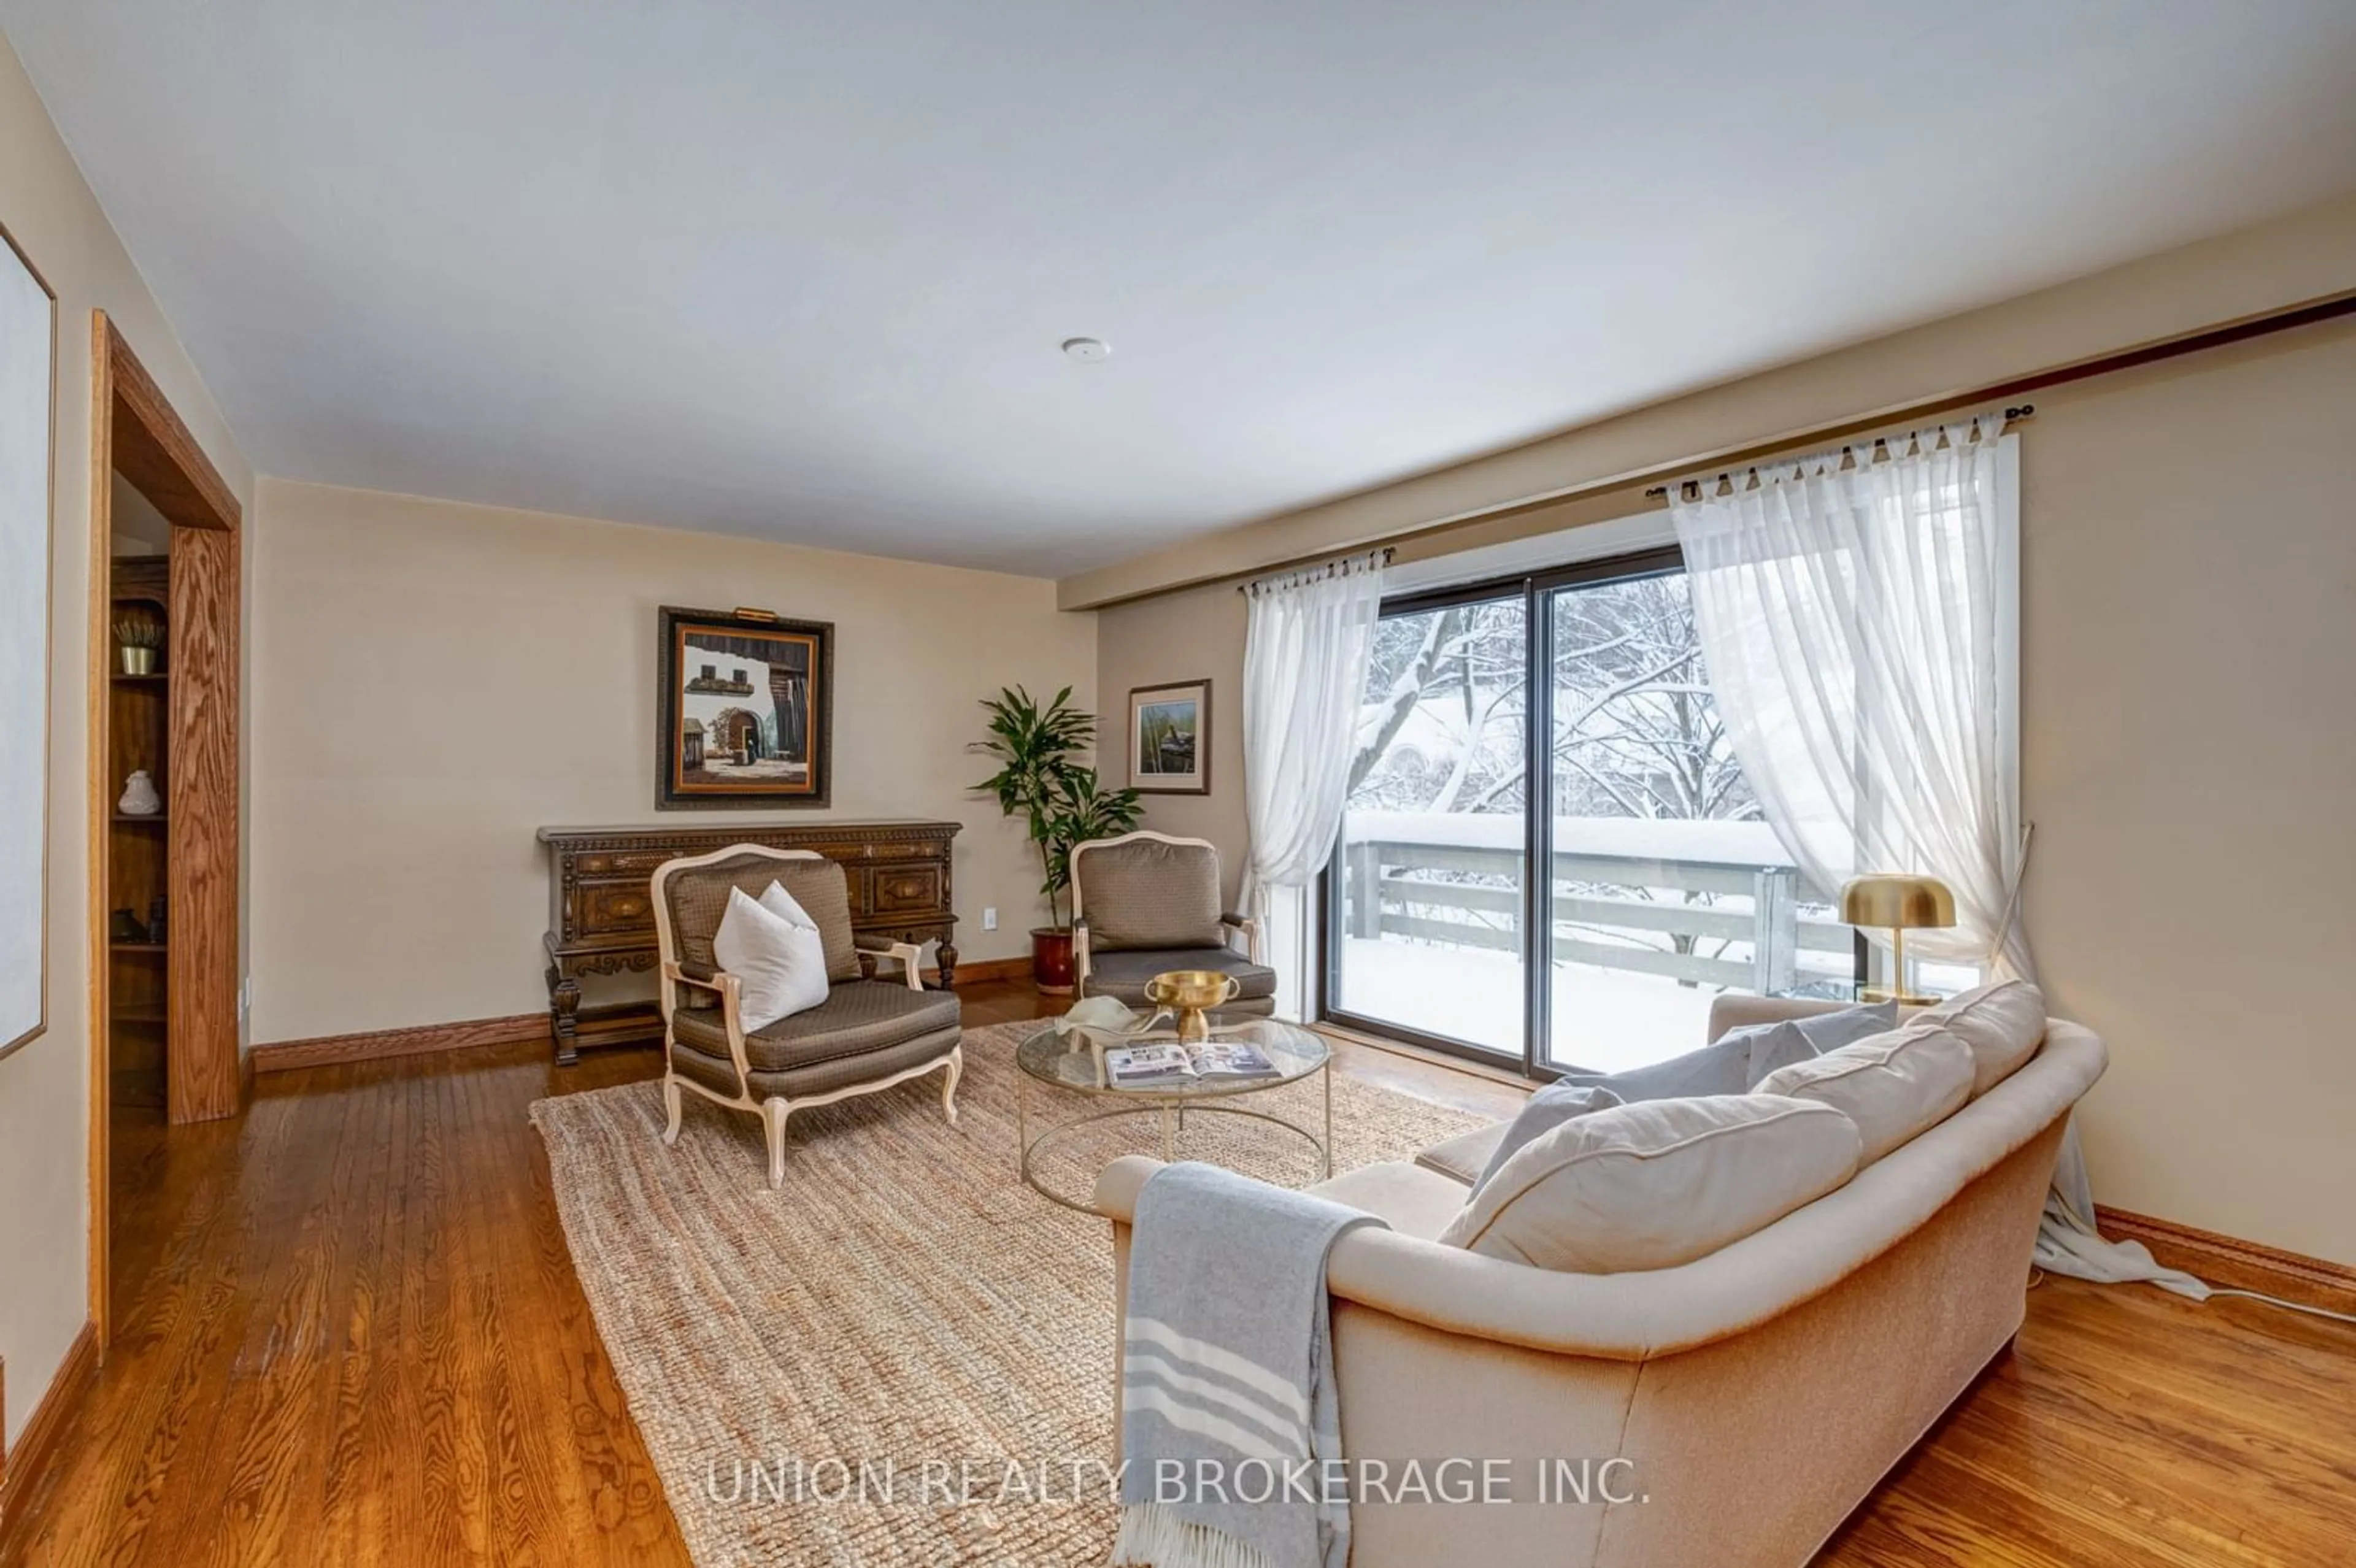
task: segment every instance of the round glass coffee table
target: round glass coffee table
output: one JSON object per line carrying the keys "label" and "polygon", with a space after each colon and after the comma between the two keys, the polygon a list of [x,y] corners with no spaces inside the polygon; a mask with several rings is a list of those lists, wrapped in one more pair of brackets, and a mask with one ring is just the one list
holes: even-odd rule
{"label": "round glass coffee table", "polygon": [[[1258,1120],[1307,1141],[1323,1175],[1332,1176],[1331,1049],[1323,1040],[1306,1029],[1266,1018],[1213,1015],[1211,1041],[1254,1045],[1276,1069],[1272,1075],[1240,1077],[1212,1075],[1137,1087],[1112,1087],[1104,1077],[1100,1050],[1165,1041],[1168,1034],[1148,1039],[1076,1027],[1063,1032],[1045,1023],[1018,1046],[1018,1144],[1022,1179],[1043,1196],[1068,1209],[1093,1214],[1090,1205],[1067,1198],[1043,1183],[1034,1168],[1035,1151],[1079,1129],[1119,1117],[1152,1114],[1159,1115],[1162,1159],[1173,1160],[1188,1115],[1216,1115]],[[1323,1130],[1235,1101],[1313,1076],[1322,1080]],[[1096,1108],[1031,1130],[1029,1083],[1033,1080],[1096,1101]]]}

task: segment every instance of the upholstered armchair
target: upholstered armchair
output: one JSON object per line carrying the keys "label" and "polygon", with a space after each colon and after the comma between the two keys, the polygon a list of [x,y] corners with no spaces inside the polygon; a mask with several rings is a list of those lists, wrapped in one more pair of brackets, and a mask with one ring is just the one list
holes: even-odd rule
{"label": "upholstered armchair", "polygon": [[[660,1005],[665,1025],[665,1144],[674,1143],[680,1129],[683,1089],[726,1107],[758,1114],[765,1124],[770,1188],[783,1185],[785,1126],[792,1111],[881,1090],[944,1068],[943,1108],[955,1125],[954,1093],[962,1070],[960,1006],[954,993],[923,990],[916,945],[861,939],[852,930],[845,874],[840,866],[813,852],[739,844],[712,853],[670,860],[657,869],[651,882],[660,958]],[[734,888],[757,899],[772,881],[778,881],[819,926],[830,984],[827,1001],[748,1034],[740,1025],[740,979],[717,968],[712,944]],[[901,976],[891,980],[862,977],[881,962],[897,963]]]}
{"label": "upholstered armchair", "polygon": [[[1218,852],[1208,841],[1141,830],[1117,837],[1084,842],[1070,852],[1076,983],[1079,997],[1109,996],[1135,1008],[1146,1008],[1145,986],[1157,974],[1177,970],[1219,970],[1238,981],[1237,995],[1222,1011],[1266,1016],[1274,1010],[1275,971],[1260,962],[1257,922],[1223,911]],[[1247,952],[1235,950],[1230,933],[1245,937]]]}

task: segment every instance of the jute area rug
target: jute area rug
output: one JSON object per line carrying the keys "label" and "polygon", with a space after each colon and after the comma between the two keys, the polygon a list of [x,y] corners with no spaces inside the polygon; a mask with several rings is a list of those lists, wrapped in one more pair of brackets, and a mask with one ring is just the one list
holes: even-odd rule
{"label": "jute area rug", "polygon": [[[969,1029],[956,1128],[941,1115],[938,1075],[794,1116],[784,1190],[769,1192],[757,1119],[689,1097],[680,1142],[665,1148],[659,1085],[650,1082],[537,1101],[530,1111],[547,1143],[561,1219],[595,1321],[698,1568],[784,1564],[853,1568],[1084,1567],[1103,1563],[1114,1532],[1104,1466],[1110,1455],[1115,1358],[1108,1226],[1052,1203],[1023,1183],[1017,1170],[1015,1045],[1034,1024]],[[1337,1170],[1408,1154],[1479,1118],[1339,1075],[1333,1083]],[[1287,1134],[1239,1118],[1193,1116],[1178,1152],[1296,1186],[1311,1179],[1312,1156]],[[1083,1130],[1037,1168],[1058,1191],[1084,1198],[1101,1165],[1123,1152],[1159,1152],[1156,1120],[1141,1115]],[[1312,1080],[1246,1101],[1318,1125],[1318,1088]],[[1032,1125],[1103,1104],[1031,1083]]]}

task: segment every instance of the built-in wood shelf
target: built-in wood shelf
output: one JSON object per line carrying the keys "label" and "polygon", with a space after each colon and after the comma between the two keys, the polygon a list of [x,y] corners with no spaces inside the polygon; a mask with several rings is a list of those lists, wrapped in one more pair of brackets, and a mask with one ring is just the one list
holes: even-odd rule
{"label": "built-in wood shelf", "polygon": [[164,954],[166,950],[166,944],[154,942],[113,942],[109,944],[112,952],[127,954]]}
{"label": "built-in wood shelf", "polygon": [[111,1021],[116,1024],[138,1026],[164,1026],[167,1020],[162,1008],[155,1007],[131,1008],[118,1008],[111,1016]]}
{"label": "built-in wood shelf", "polygon": [[141,674],[133,674],[117,671],[111,674],[110,679],[114,683],[123,685],[162,685],[169,680],[169,671],[156,671]]}
{"label": "built-in wood shelf", "polygon": [[161,810],[147,814],[134,814],[118,810],[112,814],[112,820],[119,824],[163,824],[166,818],[166,813]]}

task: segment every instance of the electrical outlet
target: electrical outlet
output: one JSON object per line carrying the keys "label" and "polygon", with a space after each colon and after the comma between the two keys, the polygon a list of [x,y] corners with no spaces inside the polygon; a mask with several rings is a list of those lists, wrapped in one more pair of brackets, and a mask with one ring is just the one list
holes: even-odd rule
{"label": "electrical outlet", "polygon": [[995,931],[998,926],[998,912],[994,906],[985,907],[982,912],[982,928],[986,931]]}

